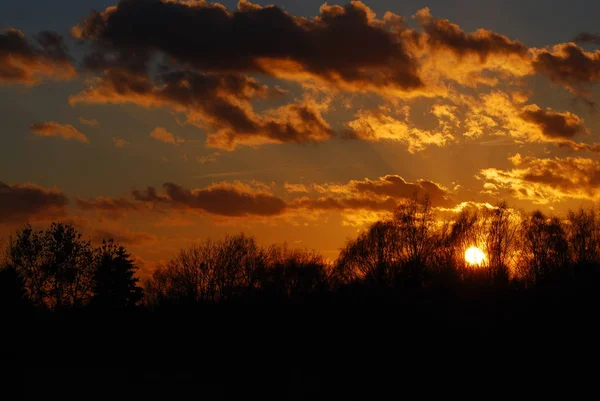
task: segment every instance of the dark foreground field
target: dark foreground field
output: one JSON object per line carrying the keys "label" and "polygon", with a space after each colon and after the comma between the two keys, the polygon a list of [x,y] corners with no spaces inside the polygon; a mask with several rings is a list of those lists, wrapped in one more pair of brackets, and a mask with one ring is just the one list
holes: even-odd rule
{"label": "dark foreground field", "polygon": [[169,309],[153,311],[139,310],[119,314],[81,313],[21,315],[3,326],[3,399],[106,399],[162,399],[166,400],[275,399],[282,400],[427,398],[431,396],[480,398],[561,396],[575,398],[593,389],[598,381],[598,362],[597,310],[592,298],[574,295],[559,299],[530,295],[525,299],[436,300],[428,298],[403,302],[378,299],[352,305],[323,302],[318,304],[269,306],[227,305]]}

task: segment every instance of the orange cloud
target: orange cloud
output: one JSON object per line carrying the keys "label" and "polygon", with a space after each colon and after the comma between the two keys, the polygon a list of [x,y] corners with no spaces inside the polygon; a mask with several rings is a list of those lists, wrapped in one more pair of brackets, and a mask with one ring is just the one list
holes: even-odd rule
{"label": "orange cloud", "polygon": [[239,146],[256,146],[269,143],[302,142],[321,142],[330,138],[333,132],[330,126],[321,116],[321,112],[327,108],[327,103],[320,103],[306,97],[300,101],[274,109],[268,110],[262,115],[256,115],[250,102],[254,98],[263,98],[269,95],[268,87],[259,84],[252,78],[234,75],[218,75],[179,71],[163,74],[156,85],[146,77],[129,73],[121,70],[110,70],[89,88],[82,92],[69,98],[70,104],[85,103],[131,103],[150,108],[155,107],[167,107],[186,115],[189,123],[209,130],[207,141],[209,147],[232,150]]}
{"label": "orange cloud", "polygon": [[93,119],[87,119],[83,117],[79,117],[78,119],[80,123],[85,125],[92,126],[98,126],[99,124],[99,122],[97,120]]}
{"label": "orange cloud", "polygon": [[39,33],[36,37],[39,47],[33,46],[25,37],[21,31],[10,28],[0,34],[0,84],[21,84],[30,85],[39,83],[42,79],[64,80],[74,78],[77,74],[71,60],[68,55],[61,36],[53,32],[46,31]]}
{"label": "orange cloud", "polygon": [[103,213],[115,218],[119,218],[125,215],[129,212],[141,210],[142,209],[142,205],[123,198],[118,198],[96,197],[95,199],[85,200],[80,198],[76,198],[76,204],[78,208],[84,211],[91,211]]}
{"label": "orange cloud", "polygon": [[447,205],[452,198],[452,194],[444,187],[434,182],[426,180],[420,180],[416,182],[409,182],[397,175],[387,175],[374,180],[367,179],[361,180],[351,180],[348,184],[338,187],[333,188],[334,192],[350,194],[359,194],[363,196],[373,196],[386,198],[401,199],[408,199],[417,196],[419,197],[428,196],[434,205]]}
{"label": "orange cloud", "polygon": [[211,162],[215,162],[218,158],[220,156],[220,152],[214,152],[206,156],[201,156],[197,158],[197,161],[201,164],[203,164]]}
{"label": "orange cloud", "polygon": [[386,140],[393,141],[402,142],[406,144],[410,153],[415,153],[423,150],[430,146],[437,146],[442,147],[455,139],[450,133],[444,132],[432,132],[419,129],[407,121],[401,121],[390,115],[386,114],[385,110],[380,109],[378,110],[360,110],[356,115],[357,118],[347,124],[350,129],[344,133],[344,139],[358,139],[377,142]]}
{"label": "orange cloud", "polygon": [[44,137],[55,137],[53,136],[61,137],[68,140],[73,139],[84,143],[88,143],[89,141],[87,137],[70,124],[60,124],[56,122],[50,121],[45,122],[30,124],[31,131],[36,135]]}
{"label": "orange cloud", "polygon": [[509,190],[513,196],[518,199],[529,200],[537,204],[543,204],[561,201],[565,199],[583,199],[596,200],[600,198],[600,163],[595,159],[577,157],[559,158],[539,158],[522,156],[517,154],[510,159],[514,166],[512,170],[501,170],[494,168],[485,169],[480,171],[480,178],[492,184],[498,188]]}
{"label": "orange cloud", "polygon": [[188,189],[173,183],[164,183],[162,192],[153,187],[142,190],[133,190],[132,199],[100,197],[88,200],[77,199],[77,206],[84,211],[96,211],[114,218],[121,217],[131,212],[152,211],[162,212],[167,210],[205,213],[212,216],[224,218],[249,217],[269,217],[282,216],[312,218],[311,212],[339,211],[356,217],[360,213],[374,213],[379,216],[384,212],[390,212],[401,202],[414,196],[423,196],[428,195],[435,206],[446,206],[452,204],[452,195],[444,186],[423,179],[413,183],[394,175],[390,175],[374,180],[351,181],[345,184],[324,184],[312,186],[321,195],[317,197],[308,196],[309,190],[305,185],[284,183],[283,189],[290,193],[298,193],[306,195],[285,200],[274,194],[274,186],[259,182],[245,183],[239,181],[218,183],[202,188]]}
{"label": "orange cloud", "polygon": [[431,15],[429,8],[424,8],[416,13],[413,17],[425,31],[409,31],[404,33],[405,40],[409,45],[409,50],[415,54],[420,63],[422,79],[428,87],[439,85],[439,80],[448,79],[469,87],[484,85],[496,86],[502,78],[505,82],[507,77],[516,79],[533,73],[527,47],[520,42],[511,40],[505,36],[485,29],[480,29],[471,33],[464,32],[459,26],[447,20],[435,18]]}
{"label": "orange cloud", "polygon": [[507,93],[499,91],[495,91],[481,95],[477,98],[468,96],[457,96],[455,100],[467,109],[464,119],[464,135],[471,138],[477,138],[485,135],[508,136],[516,142],[525,143],[553,143],[561,147],[566,147],[576,151],[587,151],[596,152],[600,151],[600,145],[583,143],[573,140],[578,136],[588,135],[590,131],[586,128],[584,120],[575,114],[567,111],[563,112],[555,111],[549,108],[541,109],[537,104],[525,104],[527,98],[518,93]]}
{"label": "orange cloud", "polygon": [[113,142],[116,148],[122,148],[128,145],[130,143],[126,140],[118,137],[113,137]]}
{"label": "orange cloud", "polygon": [[157,127],[148,135],[151,137],[159,141],[166,143],[173,144],[177,144],[185,142],[182,138],[178,137],[173,134],[169,132],[163,127]]}
{"label": "orange cloud", "polygon": [[289,193],[308,193],[308,191],[307,187],[303,184],[294,184],[286,182],[284,184],[284,189]]}

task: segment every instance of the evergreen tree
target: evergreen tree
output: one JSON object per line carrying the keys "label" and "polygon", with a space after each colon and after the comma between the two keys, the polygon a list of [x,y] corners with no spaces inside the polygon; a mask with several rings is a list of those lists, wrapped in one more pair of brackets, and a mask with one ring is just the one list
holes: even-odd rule
{"label": "evergreen tree", "polygon": [[139,279],[134,276],[138,268],[134,263],[134,260],[124,247],[120,245],[116,245],[113,240],[103,241],[99,251],[98,260],[94,277],[94,294],[93,303],[98,306],[110,308],[121,308],[134,306],[141,300],[143,293],[142,287],[137,286]]}

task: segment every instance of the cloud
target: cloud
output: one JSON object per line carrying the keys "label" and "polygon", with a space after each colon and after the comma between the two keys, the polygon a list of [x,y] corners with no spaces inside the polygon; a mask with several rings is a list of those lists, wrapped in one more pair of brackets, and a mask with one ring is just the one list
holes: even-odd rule
{"label": "cloud", "polygon": [[537,72],[546,76],[551,80],[561,84],[574,93],[579,95],[586,96],[590,95],[584,89],[584,85],[600,81],[600,51],[590,52],[585,51],[574,43],[564,43],[553,46],[549,49],[533,49],[533,66]]}
{"label": "cloud", "polygon": [[584,32],[575,36],[572,41],[577,43],[586,44],[593,44],[600,45],[600,34],[598,33],[592,33]]}
{"label": "cloud", "polygon": [[444,205],[448,203],[453,195],[444,187],[434,182],[426,180],[419,180],[416,182],[408,182],[398,175],[387,175],[375,180],[351,180],[347,186],[351,191],[362,194],[367,194],[386,197],[390,197],[396,199],[408,199],[414,197],[415,195],[421,197],[428,195],[433,205]]}
{"label": "cloud", "polygon": [[38,46],[34,46],[19,30],[8,28],[0,36],[0,84],[20,84],[31,85],[39,83],[43,79],[60,80],[73,79],[77,74],[69,56],[61,36],[53,32],[45,31],[35,36]]}
{"label": "cloud", "polygon": [[53,136],[61,137],[66,140],[73,139],[84,143],[88,143],[89,141],[87,137],[70,124],[60,124],[56,122],[50,121],[45,122],[30,124],[31,131],[36,135],[44,137],[55,137]]}
{"label": "cloud", "polygon": [[214,152],[206,156],[203,156],[197,157],[197,161],[201,164],[209,163],[214,162],[217,160],[220,155],[220,152]]}
{"label": "cloud", "polygon": [[370,212],[390,212],[401,202],[414,196],[429,196],[434,206],[451,206],[453,194],[439,184],[425,180],[414,182],[408,182],[396,175],[388,175],[375,180],[353,180],[343,184],[325,183],[311,186],[320,195],[316,197],[308,197],[309,190],[305,185],[284,183],[283,187],[288,194],[298,193],[304,195],[290,198],[285,200],[274,194],[274,186],[255,181],[249,183],[237,181],[216,183],[203,188],[193,188],[189,189],[173,183],[165,183],[161,191],[153,187],[132,191],[132,199],[99,197],[88,200],[77,198],[77,205],[81,210],[98,212],[113,218],[119,218],[132,212],[182,213],[196,212],[222,218],[293,216],[308,218],[312,216],[310,212],[338,211],[347,214],[354,211],[353,217],[359,216],[355,213]]}
{"label": "cloud", "polygon": [[262,7],[243,0],[239,2],[237,10],[231,11],[219,4],[202,1],[166,1],[122,0],[115,6],[109,7],[103,12],[94,12],[71,30],[73,37],[93,42],[93,51],[86,56],[85,66],[99,70],[108,67],[126,68],[131,71],[146,71],[151,59],[157,54],[166,55],[175,62],[198,70],[223,73],[260,73],[296,81],[315,80],[353,91],[375,90],[408,92],[420,89],[423,85],[418,75],[418,65],[406,50],[398,33],[403,28],[401,17],[387,12],[383,19],[376,18],[375,13],[359,0],[342,6],[322,5],[319,16],[311,19],[292,15],[275,6]]}
{"label": "cloud", "polygon": [[85,200],[78,197],[76,199],[76,204],[78,208],[84,211],[88,211],[97,212],[109,215],[113,218],[119,218],[130,212],[142,210],[142,205],[124,198],[119,198],[97,197],[94,199]]}
{"label": "cloud", "polygon": [[559,158],[544,158],[528,157],[517,154],[509,159],[515,167],[510,170],[503,170],[492,168],[481,170],[479,176],[488,184],[493,183],[496,187],[509,190],[514,197],[518,199],[529,200],[537,204],[543,204],[561,201],[567,199],[579,199],[598,200],[600,196],[600,163],[595,159],[577,157]]}
{"label": "cloud", "polygon": [[435,146],[442,147],[455,138],[451,134],[443,132],[433,132],[422,130],[407,122],[399,120],[392,116],[387,114],[384,110],[378,110],[360,110],[356,115],[356,119],[351,121],[347,124],[349,128],[344,134],[342,138],[349,139],[357,139],[376,142],[387,140],[392,141],[402,142],[406,144],[410,153],[415,153],[423,150],[430,146]]}
{"label": "cloud", "polygon": [[524,108],[521,114],[521,118],[526,121],[536,124],[541,130],[544,136],[551,140],[562,139],[571,139],[577,134],[588,134],[589,132],[585,126],[583,120],[578,116],[570,112],[555,112],[548,108],[544,110],[535,105],[531,105]]}
{"label": "cloud", "polygon": [[143,191],[133,190],[133,198],[140,202],[149,204],[156,207],[169,207],[177,209],[186,209],[200,211],[216,215],[233,217],[248,216],[270,216],[282,214],[286,207],[285,202],[276,196],[261,189],[255,189],[246,184],[237,183],[224,183],[214,184],[208,187],[200,189],[187,189],[173,183],[165,183],[163,186],[164,194],[159,194],[154,187],[150,187]]}
{"label": "cloud", "polygon": [[284,188],[286,192],[291,193],[308,193],[308,191],[307,187],[303,184],[296,184],[285,182],[284,184]]}
{"label": "cloud", "polygon": [[331,199],[335,200],[344,199],[336,205],[353,205],[357,206],[363,203],[371,208],[375,208],[379,207],[391,210],[397,205],[399,201],[413,198],[415,196],[421,197],[428,196],[434,206],[445,206],[451,204],[453,196],[451,192],[439,184],[426,180],[419,180],[416,182],[409,182],[397,175],[387,175],[374,180],[367,179],[361,180],[352,180],[345,184],[321,184],[315,186],[315,190],[320,193],[326,195],[330,193],[331,197],[323,197],[321,203],[332,203],[332,201],[323,202],[323,200]]}
{"label": "cloud", "polygon": [[99,122],[97,120],[93,119],[87,119],[83,117],[79,117],[78,120],[80,123],[85,125],[92,126],[98,126],[99,124]]}
{"label": "cloud", "polygon": [[392,211],[397,207],[398,202],[391,198],[381,199],[373,199],[357,197],[346,197],[340,198],[328,197],[310,198],[306,197],[304,198],[296,199],[291,203],[294,208],[300,208],[312,210],[329,211],[333,210],[336,211],[360,210],[373,211]]}
{"label": "cloud", "polygon": [[50,189],[28,183],[22,184],[16,184],[11,186],[0,182],[0,224],[19,223],[29,220],[34,221],[51,219],[65,216],[68,203],[68,198],[60,191],[56,189]]}
{"label": "cloud", "polygon": [[452,23],[448,20],[433,18],[428,7],[417,12],[414,17],[417,22],[421,25],[427,35],[425,39],[432,48],[445,48],[462,57],[468,54],[476,54],[480,59],[483,62],[493,54],[502,54],[509,55],[514,54],[525,57],[527,53],[527,47],[518,41],[513,41],[503,35],[484,29],[480,29],[472,33],[466,33],[457,25]]}
{"label": "cloud", "polygon": [[455,214],[459,213],[465,210],[474,211],[489,210],[493,210],[498,208],[486,202],[464,201],[452,207],[439,207],[435,209],[439,212],[447,212]]}
{"label": "cloud", "polygon": [[449,207],[454,205],[453,196],[447,189],[436,183],[425,180],[420,180],[416,182],[408,182],[398,175],[387,175],[374,180],[367,179],[361,180],[352,180],[345,184],[317,184],[312,186],[321,196],[316,198],[305,196],[288,201],[288,208],[291,213],[295,212],[301,216],[308,216],[312,213],[335,212],[341,213],[343,226],[361,226],[384,218],[386,214],[392,212],[403,202],[412,199],[416,196],[420,197],[429,196],[433,207]]}
{"label": "cloud", "polygon": [[169,132],[164,128],[160,127],[156,127],[149,135],[151,137],[159,141],[166,143],[173,144],[178,144],[186,141]]}
{"label": "cloud", "polygon": [[438,79],[449,79],[469,87],[480,85],[496,86],[500,82],[500,78],[518,78],[531,74],[532,70],[530,58],[527,47],[518,41],[511,40],[505,36],[482,28],[468,34],[458,26],[445,19],[434,18],[431,14],[429,8],[424,8],[416,13],[413,17],[424,31],[410,31],[404,35],[410,51],[416,55],[421,65],[421,77],[428,86],[432,86]]}
{"label": "cloud", "polygon": [[240,145],[253,146],[269,143],[302,142],[321,142],[330,138],[333,132],[329,125],[321,116],[321,111],[327,108],[327,104],[317,102],[310,98],[305,98],[295,103],[268,110],[262,115],[255,114],[250,100],[257,98],[266,98],[269,94],[269,89],[252,78],[235,75],[218,75],[185,71],[168,72],[161,75],[156,83],[152,82],[146,77],[119,70],[110,70],[91,87],[76,95],[70,97],[69,102],[73,105],[80,103],[133,103],[143,107],[168,107],[175,111],[186,115],[188,122],[208,130],[207,146],[231,151]]}
{"label": "cloud", "polygon": [[563,112],[554,111],[550,108],[542,109],[537,104],[526,104],[527,98],[518,93],[510,93],[496,91],[476,97],[460,96],[455,100],[468,109],[464,118],[464,135],[471,138],[478,138],[486,134],[496,136],[509,136],[516,143],[552,143],[560,147],[565,147],[575,151],[585,151],[596,152],[600,151],[600,145],[582,143],[574,140],[577,136],[586,135],[590,132],[586,127],[583,119],[573,113],[567,111]]}
{"label": "cloud", "polygon": [[116,148],[122,148],[128,145],[129,143],[128,141],[122,138],[117,137],[113,137],[113,142]]}

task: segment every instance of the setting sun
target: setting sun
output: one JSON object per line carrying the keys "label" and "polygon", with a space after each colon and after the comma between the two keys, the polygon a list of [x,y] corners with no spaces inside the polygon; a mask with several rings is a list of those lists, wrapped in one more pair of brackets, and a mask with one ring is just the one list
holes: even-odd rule
{"label": "setting sun", "polygon": [[465,251],[465,261],[469,264],[474,266],[478,266],[482,264],[485,260],[486,258],[485,254],[482,250],[474,246],[469,248]]}

